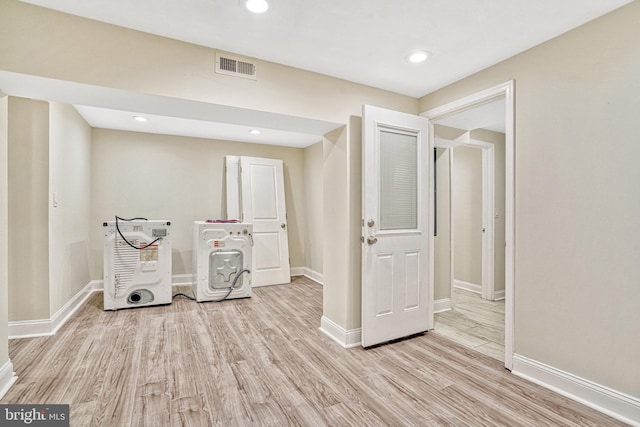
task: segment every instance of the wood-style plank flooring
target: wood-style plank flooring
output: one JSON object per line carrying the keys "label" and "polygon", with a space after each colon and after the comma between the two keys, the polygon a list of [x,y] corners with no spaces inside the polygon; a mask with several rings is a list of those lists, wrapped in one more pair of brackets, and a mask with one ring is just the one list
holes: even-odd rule
{"label": "wood-style plank flooring", "polygon": [[102,310],[102,293],[97,293],[52,337],[11,340],[9,350],[18,379],[1,403],[67,403],[71,405],[71,426],[288,426],[406,426],[609,426],[624,425],[602,414],[508,373],[497,360],[459,345],[437,334],[429,333],[368,350],[342,348],[319,330],[322,307],[322,287],[300,276],[290,285],[256,288],[252,298],[214,303],[198,303],[179,297],[171,305],[106,312]]}
{"label": "wood-style plank flooring", "polygon": [[480,295],[463,289],[453,288],[451,298],[452,310],[435,314],[434,332],[446,337],[455,342],[475,350],[500,361],[504,361],[504,342],[505,330],[504,326],[505,306],[505,300],[491,301],[482,299]]}

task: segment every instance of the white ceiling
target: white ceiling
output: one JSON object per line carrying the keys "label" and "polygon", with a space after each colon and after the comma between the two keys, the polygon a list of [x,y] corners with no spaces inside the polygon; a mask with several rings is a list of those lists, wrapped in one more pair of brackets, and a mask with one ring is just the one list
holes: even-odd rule
{"label": "white ceiling", "polygon": [[[29,3],[129,28],[312,71],[415,97],[420,97],[541,43],[632,1],[628,0],[404,0],[270,0],[274,6],[265,15],[252,15],[244,9],[240,0],[22,0]],[[121,114],[112,110],[125,110],[121,106],[101,111],[78,107],[92,126],[117,128],[122,118],[130,116],[134,110]],[[433,54],[424,64],[410,64],[405,58],[415,49],[428,50]],[[173,127],[173,132],[179,134],[193,127],[194,123],[174,121],[162,125],[158,129]],[[147,132],[154,132],[154,126],[163,122],[159,115],[147,124]],[[198,136],[216,138],[213,127],[200,123],[209,130]],[[246,128],[240,127],[234,140],[245,140]],[[252,127],[251,122],[233,123]],[[101,106],[90,102],[82,105]],[[315,133],[302,130],[307,135]]]}

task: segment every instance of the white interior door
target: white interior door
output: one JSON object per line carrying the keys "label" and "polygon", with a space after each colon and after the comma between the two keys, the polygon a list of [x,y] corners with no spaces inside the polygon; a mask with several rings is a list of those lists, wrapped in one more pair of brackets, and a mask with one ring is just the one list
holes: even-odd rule
{"label": "white interior door", "polygon": [[240,220],[241,216],[240,189],[240,178],[239,167],[240,157],[238,156],[227,155],[225,158],[225,169],[226,191],[226,219],[231,220]]}
{"label": "white interior door", "polygon": [[432,293],[432,261],[431,250],[432,238],[429,208],[431,204],[430,179],[432,171],[433,149],[429,149],[428,120],[421,117],[365,105],[363,109],[363,213],[362,304],[362,346],[366,347],[426,331],[433,326]]}
{"label": "white interior door", "polygon": [[289,251],[284,189],[283,160],[241,156],[240,160],[242,221],[253,224],[254,250],[252,264],[252,286],[257,286],[290,283]]}

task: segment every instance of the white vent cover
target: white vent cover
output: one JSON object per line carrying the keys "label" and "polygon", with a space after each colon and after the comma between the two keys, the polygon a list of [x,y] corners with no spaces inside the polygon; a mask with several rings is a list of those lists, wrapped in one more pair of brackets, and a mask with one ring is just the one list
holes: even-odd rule
{"label": "white vent cover", "polygon": [[216,55],[216,65],[215,69],[216,73],[251,79],[256,80],[256,66],[247,59],[219,52]]}

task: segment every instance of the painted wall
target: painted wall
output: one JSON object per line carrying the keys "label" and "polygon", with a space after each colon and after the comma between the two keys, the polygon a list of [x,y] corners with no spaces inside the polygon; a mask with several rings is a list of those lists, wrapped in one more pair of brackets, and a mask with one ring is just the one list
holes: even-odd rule
{"label": "painted wall", "polygon": [[323,211],[323,179],[322,175],[323,165],[323,146],[322,141],[304,149],[304,174],[306,210],[307,214],[306,219],[305,259],[304,266],[318,273],[322,274],[323,270],[323,233],[324,228]]}
{"label": "painted wall", "polygon": [[9,278],[9,321],[50,319],[49,294],[49,231],[48,227],[49,159],[49,103],[14,97],[9,97],[8,134],[8,176],[9,266],[8,270]]}
{"label": "painted wall", "polygon": [[464,146],[458,146],[451,149],[453,154],[452,175],[451,180],[452,188],[451,195],[453,216],[452,220],[453,232],[453,251],[454,281],[462,281],[474,285],[481,286],[482,282],[482,187],[482,149]]}
{"label": "painted wall", "polygon": [[[50,316],[52,316],[83,288],[90,282],[89,265],[89,246],[91,186],[91,128],[72,106],[58,103],[50,103],[49,110],[50,117],[49,142],[49,294]],[[57,208],[53,204],[53,192],[56,192]]]}
{"label": "painted wall", "polygon": [[224,155],[242,155],[281,159],[284,163],[285,195],[288,217],[289,244],[292,267],[304,267],[306,257],[304,244],[305,190],[304,149],[140,133],[99,129],[93,129],[92,135],[91,170],[91,279],[101,279],[103,275],[103,245],[102,222],[114,219],[115,215],[125,218],[144,217],[151,219],[166,219],[172,221],[172,247],[173,275],[192,274],[192,233],[193,221],[224,218],[225,208]]}
{"label": "painted wall", "polygon": [[640,120],[640,78],[640,2],[636,1],[577,29],[420,99],[421,112],[514,78],[516,88],[515,181],[515,353],[636,397],[640,397],[640,370],[636,367],[640,350],[640,324],[637,320],[640,276],[640,198],[635,196],[640,176],[637,160],[640,156]]}
{"label": "painted wall", "polygon": [[[8,273],[8,176],[8,114],[9,108],[8,103],[9,97],[4,95],[0,91],[0,369],[6,365],[9,361],[8,348],[8,282],[9,278]],[[0,388],[4,385],[5,384],[0,384]]]}

